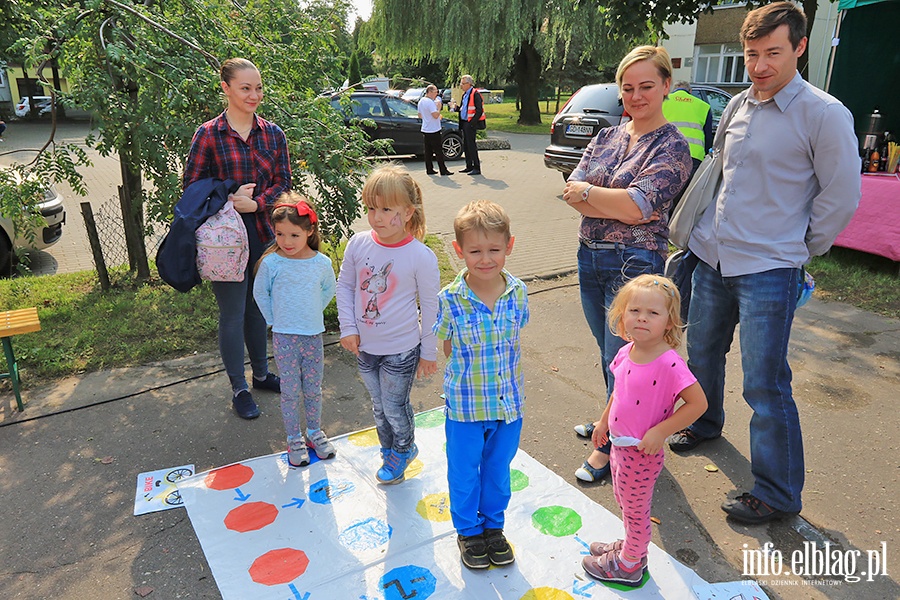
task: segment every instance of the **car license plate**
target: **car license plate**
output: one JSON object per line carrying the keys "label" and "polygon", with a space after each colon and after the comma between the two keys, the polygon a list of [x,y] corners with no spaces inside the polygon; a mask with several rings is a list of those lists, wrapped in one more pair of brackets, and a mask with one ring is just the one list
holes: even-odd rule
{"label": "car license plate", "polygon": [[589,136],[593,135],[593,127],[589,125],[583,125],[569,124],[566,128],[566,135],[584,135]]}

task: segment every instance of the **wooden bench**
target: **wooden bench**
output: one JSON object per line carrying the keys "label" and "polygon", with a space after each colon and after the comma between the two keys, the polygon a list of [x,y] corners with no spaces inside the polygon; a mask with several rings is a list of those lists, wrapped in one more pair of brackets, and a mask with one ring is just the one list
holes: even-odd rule
{"label": "wooden bench", "polygon": [[20,393],[20,386],[17,362],[12,349],[11,336],[37,331],[41,328],[36,307],[17,310],[0,312],[0,335],[9,373],[0,374],[0,379],[7,378],[11,380],[19,411],[23,412],[24,408]]}

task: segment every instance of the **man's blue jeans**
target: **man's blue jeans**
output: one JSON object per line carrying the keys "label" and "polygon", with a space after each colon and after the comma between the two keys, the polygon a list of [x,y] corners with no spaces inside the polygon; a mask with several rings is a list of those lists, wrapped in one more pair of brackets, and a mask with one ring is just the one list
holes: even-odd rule
{"label": "man's blue jeans", "polygon": [[410,401],[410,392],[414,381],[420,354],[420,345],[402,353],[387,355],[374,355],[361,351],[357,359],[360,376],[372,399],[374,417],[377,434],[382,448],[391,448],[398,453],[408,452],[414,441],[414,415]]}
{"label": "man's blue jeans", "polygon": [[801,494],[804,481],[804,460],[799,415],[792,395],[791,372],[787,359],[789,337],[796,304],[800,269],[784,268],[740,276],[725,277],[717,270],[701,261],[693,273],[688,332],[689,367],[697,378],[707,397],[709,409],[689,428],[699,437],[715,437],[721,434],[725,419],[724,405],[725,362],[738,322],[743,376],[743,397],[753,411],[750,426],[751,469],[756,484],[751,493],[774,508],[795,513],[801,510]]}

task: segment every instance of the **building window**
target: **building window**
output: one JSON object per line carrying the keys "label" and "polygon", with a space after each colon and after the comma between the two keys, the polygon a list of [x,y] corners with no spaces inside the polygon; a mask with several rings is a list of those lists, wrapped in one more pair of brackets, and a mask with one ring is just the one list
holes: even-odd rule
{"label": "building window", "polygon": [[716,44],[697,46],[694,70],[694,80],[697,82],[719,84],[737,84],[749,82],[746,71],[742,49],[740,44]]}

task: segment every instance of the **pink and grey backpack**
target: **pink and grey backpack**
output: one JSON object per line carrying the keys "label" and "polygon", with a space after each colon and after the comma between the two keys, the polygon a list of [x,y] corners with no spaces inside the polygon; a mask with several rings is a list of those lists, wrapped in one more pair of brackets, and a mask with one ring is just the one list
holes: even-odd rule
{"label": "pink and grey backpack", "polygon": [[229,199],[219,212],[209,217],[196,231],[197,268],[202,279],[212,281],[238,282],[243,281],[249,257],[249,245],[247,232],[241,217]]}

